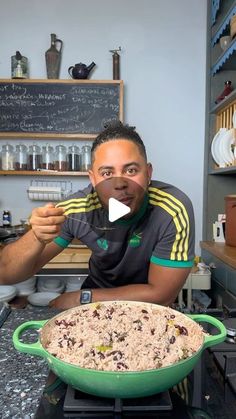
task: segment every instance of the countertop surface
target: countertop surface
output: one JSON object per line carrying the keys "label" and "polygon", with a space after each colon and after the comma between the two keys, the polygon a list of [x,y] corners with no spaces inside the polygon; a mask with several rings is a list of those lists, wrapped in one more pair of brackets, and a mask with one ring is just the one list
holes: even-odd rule
{"label": "countertop surface", "polygon": [[[42,358],[18,352],[13,346],[12,337],[14,331],[20,324],[30,320],[43,320],[51,318],[59,312],[45,307],[33,307],[29,305],[24,309],[13,309],[0,329],[0,369],[1,373],[0,386],[0,415],[1,419],[9,418],[14,419],[29,419],[34,417],[48,376],[49,370],[46,361]],[[36,340],[36,331],[29,332],[30,338]]]}
{"label": "countertop surface", "polygon": [[226,243],[219,243],[208,241],[201,241],[200,244],[201,248],[206,250],[210,252],[213,255],[217,257],[225,263],[232,267],[234,269],[236,269],[236,247],[228,246],[224,244]]}

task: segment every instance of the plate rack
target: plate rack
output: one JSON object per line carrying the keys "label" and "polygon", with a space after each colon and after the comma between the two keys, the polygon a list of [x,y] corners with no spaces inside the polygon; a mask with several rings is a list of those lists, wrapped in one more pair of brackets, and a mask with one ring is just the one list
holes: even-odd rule
{"label": "plate rack", "polygon": [[55,181],[40,179],[35,179],[30,181],[31,182],[29,187],[27,191],[29,199],[35,201],[45,201],[49,202],[54,201],[59,201],[64,199],[68,196],[73,193],[72,188],[72,181]]}

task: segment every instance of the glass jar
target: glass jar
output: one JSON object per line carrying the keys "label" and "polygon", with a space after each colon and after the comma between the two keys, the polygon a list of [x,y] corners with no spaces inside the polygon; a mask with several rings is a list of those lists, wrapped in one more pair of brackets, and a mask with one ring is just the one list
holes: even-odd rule
{"label": "glass jar", "polygon": [[2,146],[2,170],[14,170],[14,156],[15,158],[14,152],[14,148],[13,146],[9,144],[6,144]]}
{"label": "glass jar", "polygon": [[21,55],[19,51],[16,51],[16,55],[12,56],[11,59],[11,75],[13,79],[18,79],[16,78],[22,79],[29,78],[28,67],[28,61],[27,57]]}
{"label": "glass jar", "polygon": [[82,147],[81,162],[81,170],[84,171],[88,171],[91,167],[91,146],[87,145],[85,145]]}
{"label": "glass jar", "polygon": [[79,147],[75,145],[73,145],[69,147],[68,152],[68,170],[71,171],[78,171],[80,170],[81,162],[81,156]]}
{"label": "glass jar", "polygon": [[53,170],[54,168],[54,148],[48,144],[45,145],[47,146],[42,147],[42,168],[48,170]]}
{"label": "glass jar", "polygon": [[26,146],[22,144],[18,144],[17,146],[16,144],[15,159],[14,166],[15,170],[27,170],[27,148]]}
{"label": "glass jar", "polygon": [[54,165],[54,169],[58,171],[67,171],[68,169],[67,153],[67,149],[66,147],[62,145],[59,145],[55,147],[55,152]]}
{"label": "glass jar", "polygon": [[42,156],[41,149],[38,145],[34,144],[29,146],[27,161],[27,169],[33,171],[34,171],[41,168],[42,160]]}

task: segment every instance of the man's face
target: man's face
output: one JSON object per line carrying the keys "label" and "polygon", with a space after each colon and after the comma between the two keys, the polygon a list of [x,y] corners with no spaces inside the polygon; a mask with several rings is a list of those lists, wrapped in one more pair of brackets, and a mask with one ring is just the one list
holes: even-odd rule
{"label": "man's face", "polygon": [[94,159],[91,170],[89,172],[90,179],[98,194],[101,203],[107,208],[109,198],[113,197],[124,204],[130,207],[131,211],[128,216],[130,217],[138,211],[141,205],[151,177],[152,171],[151,165],[147,163],[145,159],[141,154],[139,148],[134,142],[124,139],[118,139],[109,141],[98,146],[94,154]]}

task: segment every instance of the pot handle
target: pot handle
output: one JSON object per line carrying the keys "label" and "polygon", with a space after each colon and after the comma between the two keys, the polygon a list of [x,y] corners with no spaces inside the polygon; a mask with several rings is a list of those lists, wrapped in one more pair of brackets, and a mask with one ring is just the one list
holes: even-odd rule
{"label": "pot handle", "polygon": [[69,76],[70,75],[73,79],[72,71],[74,67],[75,66],[70,66],[68,69]]}
{"label": "pot handle", "polygon": [[47,353],[42,346],[39,340],[37,342],[33,343],[23,343],[20,339],[22,334],[27,330],[31,329],[35,329],[37,330],[41,328],[47,321],[48,320],[41,320],[37,321],[29,321],[24,323],[17,327],[13,334],[13,342],[14,346],[18,351],[34,355],[37,355],[42,357],[45,358],[47,357]]}
{"label": "pot handle", "polygon": [[202,314],[195,314],[191,315],[187,315],[189,317],[195,321],[200,322],[205,322],[210,324],[216,327],[220,332],[219,334],[215,335],[206,335],[205,338],[204,344],[204,348],[218,344],[224,341],[226,336],[226,329],[223,323],[217,319],[211,316]]}

